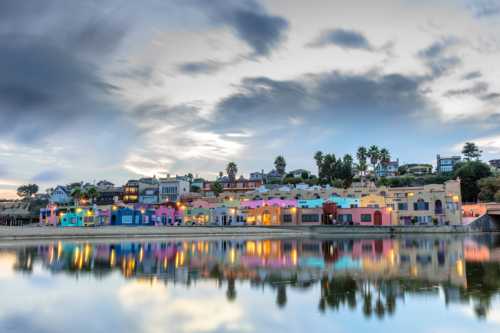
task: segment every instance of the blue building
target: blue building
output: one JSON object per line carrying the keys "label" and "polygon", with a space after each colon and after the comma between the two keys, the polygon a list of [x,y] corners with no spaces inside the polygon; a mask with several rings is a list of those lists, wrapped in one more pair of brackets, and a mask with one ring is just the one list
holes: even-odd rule
{"label": "blue building", "polygon": [[329,201],[336,204],[338,208],[355,208],[360,207],[360,199],[355,197],[349,197],[333,196],[329,196]]}
{"label": "blue building", "polygon": [[111,214],[111,225],[154,225],[154,210],[150,209],[134,209],[126,207],[123,207],[116,210],[113,210]]}
{"label": "blue building", "polygon": [[310,199],[298,200],[297,202],[297,206],[300,208],[322,208],[324,203],[324,199],[320,198],[318,199]]}

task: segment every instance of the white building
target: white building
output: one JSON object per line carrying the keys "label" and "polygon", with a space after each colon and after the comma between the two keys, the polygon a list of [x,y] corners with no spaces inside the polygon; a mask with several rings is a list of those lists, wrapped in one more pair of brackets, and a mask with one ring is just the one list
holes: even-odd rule
{"label": "white building", "polygon": [[164,178],[160,179],[159,186],[159,196],[160,202],[166,202],[164,201],[174,202],[180,199],[180,195],[186,194],[190,192],[190,184],[187,180],[172,178]]}

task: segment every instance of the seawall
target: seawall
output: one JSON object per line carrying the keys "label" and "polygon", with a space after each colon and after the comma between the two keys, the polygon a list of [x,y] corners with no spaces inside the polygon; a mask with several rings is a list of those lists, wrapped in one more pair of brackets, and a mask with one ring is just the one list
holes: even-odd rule
{"label": "seawall", "polygon": [[267,237],[271,238],[280,237],[331,237],[339,235],[368,236],[372,235],[435,234],[459,234],[484,231],[477,229],[472,229],[466,226],[336,226],[316,225],[314,226],[231,226],[227,227],[211,226],[152,227],[146,226],[115,226],[79,228],[29,227],[0,227],[0,241],[12,240],[77,239],[95,239],[118,238],[130,239],[145,238],[181,238],[232,237]]}

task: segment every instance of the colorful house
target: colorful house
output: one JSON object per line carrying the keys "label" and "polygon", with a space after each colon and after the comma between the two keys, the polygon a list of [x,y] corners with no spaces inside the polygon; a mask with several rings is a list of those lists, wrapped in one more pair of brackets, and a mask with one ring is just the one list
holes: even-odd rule
{"label": "colorful house", "polygon": [[356,225],[364,225],[368,226],[373,225],[377,226],[386,225],[392,225],[392,212],[391,208],[338,208],[337,223],[343,224]]}
{"label": "colorful house", "polygon": [[323,205],[323,224],[332,224],[336,223],[337,217],[337,205],[334,203],[329,202],[325,202]]}
{"label": "colorful house", "polygon": [[60,219],[60,223],[62,227],[82,227],[84,226],[83,215],[80,211],[80,213],[74,212],[69,212],[65,213],[61,213],[59,217]]}
{"label": "colorful house", "polygon": [[324,199],[318,198],[320,199],[308,199],[298,200],[297,203],[297,207],[302,208],[322,208],[324,203]]}
{"label": "colorful house", "polygon": [[59,210],[57,205],[52,203],[49,203],[46,208],[41,208],[40,210],[39,221],[41,225],[50,225],[55,226],[59,223],[58,214]]}
{"label": "colorful house", "polygon": [[306,225],[310,225],[321,224],[323,219],[323,208],[321,205],[320,207],[314,208],[301,208],[297,209],[298,213],[298,224]]}
{"label": "colorful house", "polygon": [[179,209],[172,205],[163,205],[159,207],[154,211],[154,219],[156,225],[178,225],[183,223],[184,212],[187,208],[183,206],[179,206]]}
{"label": "colorful house", "polygon": [[211,221],[210,220],[211,213],[209,208],[192,207],[188,207],[185,209],[184,220],[184,224],[198,224],[202,225],[207,224]]}
{"label": "colorful house", "polygon": [[334,196],[330,196],[329,201],[330,202],[334,203],[340,208],[351,208],[360,207],[360,199],[355,197],[348,197]]}
{"label": "colorful house", "polygon": [[240,206],[240,207],[245,208],[250,208],[250,209],[270,206],[275,207],[286,207],[290,208],[293,207],[297,207],[297,200],[293,199],[270,199],[266,200],[247,200],[241,201]]}
{"label": "colorful house", "polygon": [[360,199],[360,203],[359,207],[363,207],[364,208],[368,207],[375,208],[380,208],[385,207],[387,206],[386,202],[386,198],[380,195],[372,194],[367,194],[369,195],[362,196]]}

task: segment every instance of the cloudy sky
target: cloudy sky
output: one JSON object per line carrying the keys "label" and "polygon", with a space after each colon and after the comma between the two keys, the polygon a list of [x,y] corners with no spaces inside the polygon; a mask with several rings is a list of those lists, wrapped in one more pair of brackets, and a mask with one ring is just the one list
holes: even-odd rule
{"label": "cloudy sky", "polygon": [[386,147],[403,162],[434,162],[436,153],[454,154],[466,139],[480,143],[486,159],[500,156],[500,0],[386,0],[382,1],[288,0],[147,0],[140,1],[101,0],[1,0],[0,6],[0,196],[12,195],[19,184],[36,181],[43,188],[58,183],[106,179],[119,183],[138,176],[192,173],[211,178],[230,160],[236,161],[242,173],[271,168],[274,157],[283,153],[290,168],[314,168],[312,154],[319,149],[341,155],[354,152],[359,145],[377,144]]}

